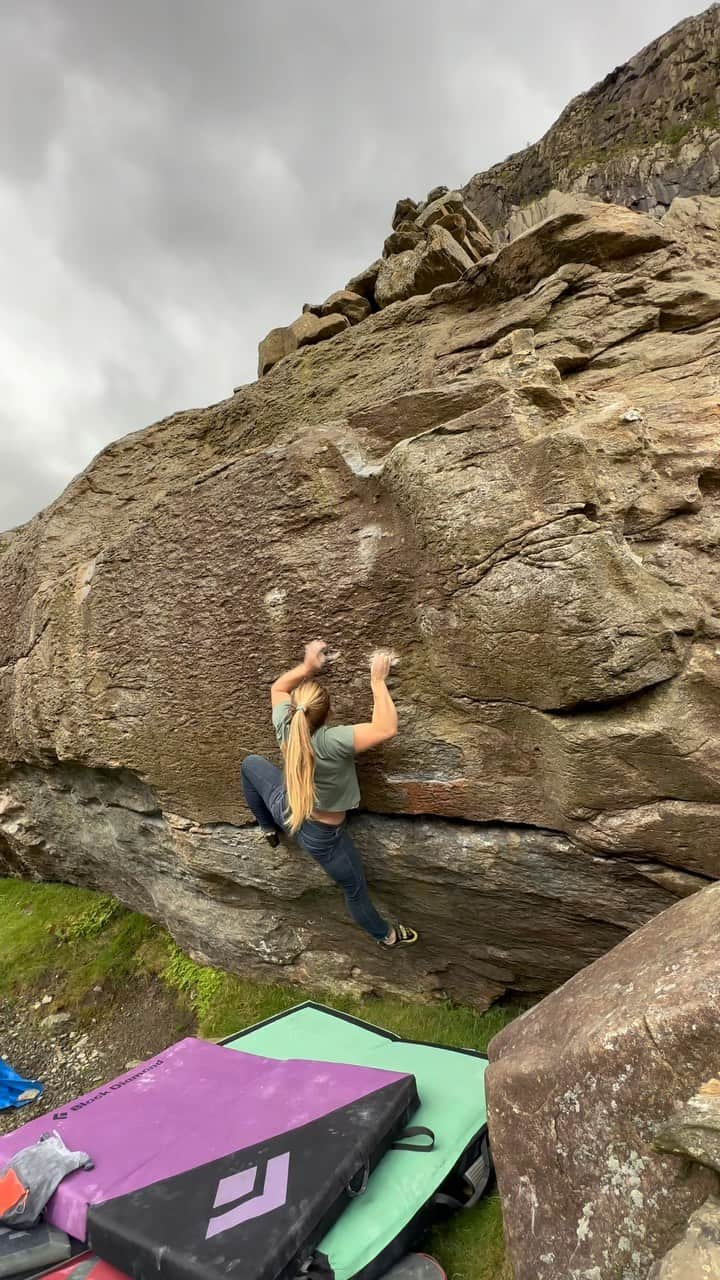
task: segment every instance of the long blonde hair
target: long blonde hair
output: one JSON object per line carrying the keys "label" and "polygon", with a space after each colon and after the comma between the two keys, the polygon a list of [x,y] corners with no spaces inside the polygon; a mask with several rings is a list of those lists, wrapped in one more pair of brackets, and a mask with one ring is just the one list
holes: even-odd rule
{"label": "long blonde hair", "polygon": [[310,736],[326,721],[331,703],[327,691],[315,681],[306,681],[296,688],[291,698],[288,731],[282,748],[285,759],[285,781],[289,807],[289,832],[294,834],[315,809],[315,791],[314,786],[315,758]]}

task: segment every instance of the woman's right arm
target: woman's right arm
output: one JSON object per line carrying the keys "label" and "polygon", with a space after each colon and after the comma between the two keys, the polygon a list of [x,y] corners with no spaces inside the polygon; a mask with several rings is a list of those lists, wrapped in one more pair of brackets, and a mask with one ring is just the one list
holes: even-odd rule
{"label": "woman's right arm", "polygon": [[322,671],[327,660],[327,647],[325,641],[317,640],[305,645],[304,661],[297,666],[285,672],[274,681],[271,687],[271,700],[273,708],[287,701],[297,686],[306,680],[312,679]]}
{"label": "woman's right arm", "polygon": [[371,659],[371,685],[373,696],[373,713],[371,722],[353,725],[353,745],[356,753],[365,751],[393,738],[397,734],[398,724],[397,710],[387,687],[386,681],[395,657],[390,651],[380,650],[374,652]]}

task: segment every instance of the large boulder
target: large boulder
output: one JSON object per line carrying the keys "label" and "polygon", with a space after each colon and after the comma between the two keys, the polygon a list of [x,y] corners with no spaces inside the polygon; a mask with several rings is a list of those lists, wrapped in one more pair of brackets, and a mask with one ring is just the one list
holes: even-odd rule
{"label": "large boulder", "polygon": [[684,243],[692,246],[692,256],[696,265],[706,270],[715,270],[717,263],[717,247],[720,240],[720,200],[703,195],[696,195],[691,197],[674,199],[663,221],[664,228]]}
{"label": "large boulder", "polygon": [[[658,1125],[673,1114],[677,1098],[692,1093],[720,1061],[720,968],[716,946],[720,930],[720,884],[668,910],[518,1020],[490,1043],[491,1064],[486,1075],[490,1132],[508,1244],[517,1280],[646,1280],[649,1268],[679,1239],[688,1217],[718,1188],[716,1172],[657,1152],[652,1142]],[[681,1275],[678,1271],[660,1270],[657,1276]]]}
{"label": "large boulder", "polygon": [[386,239],[383,246],[383,258],[387,258],[393,255],[414,249],[420,244],[424,243],[426,238],[424,233],[414,222],[402,221]]}
{"label": "large boulder", "polygon": [[[323,322],[343,324],[340,334],[282,356],[268,377],[215,406],[181,414],[109,446],[48,510],[16,532],[0,559],[0,856],[11,869],[101,885],[166,922],[187,945],[221,963],[272,977],[458,997],[483,1005],[503,990],[547,992],[661,910],[720,876],[718,709],[720,705],[720,570],[716,553],[720,504],[717,384],[720,321],[713,319],[719,272],[698,262],[707,234],[686,216],[682,235],[624,209],[576,200],[450,282],[349,325],[345,315],[301,317],[311,336]],[[268,716],[267,685],[321,631],[342,655],[329,678],[336,721],[366,719],[370,705],[365,656],[373,643],[392,643],[404,657],[395,679],[402,728],[397,740],[360,762],[364,805],[375,815],[356,824],[373,887],[389,909],[420,923],[426,940],[401,961],[366,946],[334,893],[298,853],[254,848],[237,776],[242,754],[258,750],[278,756]]]}
{"label": "large boulder", "polygon": [[439,195],[428,201],[422,211],[418,213],[415,220],[417,225],[422,228],[428,229],[445,215],[452,212],[462,212],[464,208],[464,201],[461,191],[441,191]]}
{"label": "large boulder", "polygon": [[348,291],[339,291],[317,307],[306,304],[300,317],[287,326],[274,329],[259,343],[258,377],[263,377],[283,358],[302,347],[314,344],[334,336],[369,313],[370,306],[365,299]]}
{"label": "large boulder", "polygon": [[334,313],[318,316],[308,309],[292,323],[290,328],[295,338],[297,348],[312,345],[334,336],[349,327],[350,322],[346,315],[339,313]]}
{"label": "large boulder", "polygon": [[258,376],[262,377],[267,373],[285,356],[296,350],[298,346],[296,334],[290,326],[272,329],[259,344],[258,359]]}
{"label": "large boulder", "polygon": [[524,205],[509,216],[504,225],[500,240],[513,240],[546,219],[577,208],[577,197],[568,193],[553,189],[545,195]]}
{"label": "large boulder", "polygon": [[369,315],[371,309],[370,302],[360,294],[348,289],[334,291],[321,305],[319,314],[323,317],[331,316],[336,314],[346,317],[350,324],[357,324]]}
{"label": "large boulder", "polygon": [[399,227],[401,223],[414,220],[418,211],[418,206],[417,202],[407,196],[397,201],[392,220],[392,225],[393,229]]}
{"label": "large boulder", "polygon": [[376,280],[375,297],[380,309],[393,302],[429,292],[437,286],[459,279],[466,270],[473,266],[473,259],[456,241],[448,230],[433,224],[428,234],[416,247],[383,260]]}
{"label": "large boulder", "polygon": [[372,303],[374,299],[375,284],[383,259],[379,258],[362,271],[358,273],[347,282],[345,288],[349,291],[357,294],[365,298]]}

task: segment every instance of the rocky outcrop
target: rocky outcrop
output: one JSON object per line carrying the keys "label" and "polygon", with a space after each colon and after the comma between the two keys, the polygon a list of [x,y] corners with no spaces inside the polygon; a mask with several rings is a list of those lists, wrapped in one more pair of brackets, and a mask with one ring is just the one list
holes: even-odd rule
{"label": "rocky outcrop", "polygon": [[[700,1088],[697,1094],[674,1115],[655,1140],[656,1148],[699,1163],[720,1173],[720,1080],[712,1079]],[[647,1280],[720,1280],[720,1197],[712,1196],[692,1214],[682,1238],[651,1270]]]}
{"label": "rocky outcrop", "polygon": [[720,1173],[720,1080],[714,1078],[702,1085],[688,1103],[678,1108],[668,1124],[656,1135],[655,1144],[658,1150],[694,1160]]}
{"label": "rocky outcrop", "polygon": [[554,188],[612,202],[661,216],[677,196],[720,193],[720,8],[716,3],[702,14],[685,19],[591,89],[575,98],[540,141],[471,179],[463,191],[467,204],[501,241],[512,238],[525,207]]}
{"label": "rocky outcrop", "polygon": [[[507,1240],[517,1280],[647,1280],[649,1270],[682,1236],[690,1213],[695,1245],[701,1229],[706,1241],[710,1208],[695,1212],[719,1190],[716,1171],[655,1150],[655,1129],[673,1114],[676,1099],[693,1092],[716,1066],[720,1055],[720,968],[716,954],[720,924],[720,884],[668,910],[515,1022],[491,1042],[487,1083],[489,1125]],[[652,1276],[700,1280],[704,1271],[678,1271],[667,1264]]]}
{"label": "rocky outcrop", "polygon": [[[316,314],[309,308],[288,327],[273,329],[259,345],[259,377],[269,371],[281,358],[303,347],[308,346],[332,337],[349,327],[350,321],[349,316],[338,310]],[[362,303],[364,299],[358,298],[357,302]]]}
{"label": "rocky outcrop", "polygon": [[720,1197],[713,1195],[691,1217],[682,1240],[670,1250],[668,1254],[651,1269],[647,1280],[720,1280]]}
{"label": "rocky outcrop", "polygon": [[321,316],[325,317],[337,314],[345,316],[350,323],[357,323],[367,317],[371,310],[370,302],[364,297],[348,289],[344,289],[334,292],[320,307],[319,312]]}
{"label": "rocky outcrop", "polygon": [[[456,996],[481,1006],[502,991],[547,991],[665,907],[720,876],[718,709],[720,698],[719,438],[720,276],[706,261],[717,202],[695,200],[661,223],[616,206],[573,200],[450,283],[391,307],[286,356],[269,375],[217,406],[177,416],[110,446],[55,504],[16,534],[0,562],[0,760],[4,761],[0,841],[6,866],[103,886],[163,920],[195,953],[270,976]],[[267,684],[321,630],[341,654],[329,679],[336,721],[367,716],[366,653],[374,643],[389,643],[403,655],[396,686],[402,729],[397,740],[362,763],[365,818],[356,828],[375,890],[387,906],[418,921],[426,942],[401,962],[368,950],[327,885],[293,851],[252,850],[238,782],[238,764],[246,751],[276,752],[267,706]],[[112,799],[118,780],[141,790],[142,802]],[[109,800],[82,798],[107,778]],[[100,823],[88,848],[90,814]]]}
{"label": "rocky outcrop", "polygon": [[[393,231],[384,243],[383,256],[349,281],[344,289],[336,291],[320,304],[305,304],[302,316],[287,327],[273,329],[259,345],[258,377],[262,377],[284,357],[302,346],[332,337],[350,324],[358,324],[370,314],[395,302],[431,292],[436,286],[455,281],[492,249],[491,236],[465,204],[460,192],[437,186],[420,205],[408,198],[398,201],[393,219]],[[320,322],[316,325],[311,322],[316,316]]]}
{"label": "rocky outcrop", "polygon": [[[720,5],[714,4],[705,13],[684,20],[590,90],[574,99],[541,141],[470,179],[462,191],[435,186],[422,203],[406,197],[397,202],[390,235],[385,240],[382,256],[323,303],[303,308],[321,317],[338,310],[354,325],[374,311],[455,280],[496,246],[510,241],[554,212],[561,192],[621,204],[662,218],[677,197],[720,193]],[[294,336],[295,325],[272,330],[260,344],[258,373],[260,378],[299,345]],[[333,336],[336,331],[329,327],[315,332],[312,341]],[[343,306],[332,305],[342,293],[346,300]]]}
{"label": "rocky outcrop", "polygon": [[376,280],[375,299],[378,306],[382,308],[394,302],[432,291],[434,287],[460,278],[466,270],[472,267],[474,261],[446,228],[439,225],[433,225],[429,228],[427,239],[423,238],[418,246],[390,256],[383,261]]}
{"label": "rocky outcrop", "polygon": [[397,955],[390,965],[381,951],[348,923],[342,898],[312,861],[290,844],[269,853],[252,828],[229,823],[198,822],[160,808],[155,792],[127,770],[101,770],[59,763],[43,769],[24,765],[4,769],[0,778],[0,872],[99,887],[169,926],[179,942],[198,959],[263,979],[325,985],[357,994],[390,989],[421,1000],[453,995],[478,1006],[487,1005],[510,988],[533,992],[553,988],[695,884],[691,877],[672,877],[650,862],[618,870],[613,860],[597,858],[554,832],[497,825],[361,815],[351,825],[379,903],[414,923],[424,932],[423,956]]}

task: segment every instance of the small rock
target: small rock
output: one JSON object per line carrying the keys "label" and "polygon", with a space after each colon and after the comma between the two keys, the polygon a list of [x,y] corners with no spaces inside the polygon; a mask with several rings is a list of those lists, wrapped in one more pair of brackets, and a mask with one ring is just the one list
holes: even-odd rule
{"label": "small rock", "polygon": [[71,1015],[66,1012],[59,1012],[48,1015],[40,1021],[40,1026],[51,1029],[57,1026],[61,1025],[70,1020]]}
{"label": "small rock", "polygon": [[40,1096],[40,1090],[38,1089],[29,1088],[19,1094],[18,1101],[23,1103],[31,1101]]}
{"label": "small rock", "polygon": [[53,996],[49,994],[44,994],[41,999],[41,1002],[43,1005],[51,1003],[53,999]]}

